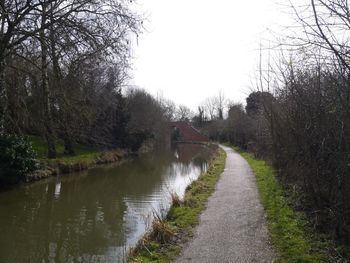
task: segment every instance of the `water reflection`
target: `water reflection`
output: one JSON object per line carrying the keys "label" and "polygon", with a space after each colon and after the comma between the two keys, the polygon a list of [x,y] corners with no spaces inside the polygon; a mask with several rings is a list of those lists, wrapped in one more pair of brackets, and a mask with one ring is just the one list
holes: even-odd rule
{"label": "water reflection", "polygon": [[208,149],[198,145],[180,145],[175,151],[167,152],[158,152],[142,156],[133,161],[120,165],[101,166],[82,173],[71,175],[20,187],[11,191],[0,193],[0,262],[121,262],[127,247],[135,244],[145,231],[148,215],[152,214],[153,209],[158,210],[167,209],[169,205],[169,192],[176,191],[179,195],[183,195],[185,187],[203,171],[207,169],[207,161],[210,154]]}
{"label": "water reflection", "polygon": [[56,199],[59,198],[60,193],[61,189],[61,182],[57,182],[55,186],[55,191],[54,195]]}

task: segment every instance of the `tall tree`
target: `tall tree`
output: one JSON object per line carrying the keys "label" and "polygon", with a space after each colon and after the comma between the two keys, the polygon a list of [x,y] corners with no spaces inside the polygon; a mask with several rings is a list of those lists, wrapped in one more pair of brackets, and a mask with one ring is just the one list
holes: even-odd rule
{"label": "tall tree", "polygon": [[218,94],[214,99],[215,105],[217,112],[217,116],[219,120],[223,120],[224,116],[224,111],[226,104],[226,99],[225,94],[221,91],[220,90]]}
{"label": "tall tree", "polygon": [[[136,15],[131,12],[124,1],[110,0],[99,1],[83,0],[70,1],[66,0],[39,0],[23,1],[1,0],[0,5],[1,22],[0,35],[0,134],[6,130],[5,118],[7,114],[8,102],[6,89],[4,85],[5,73],[9,61],[16,57],[28,60],[40,69],[42,110],[43,116],[42,120],[44,133],[48,143],[48,151],[49,157],[55,157],[52,117],[55,115],[60,126],[61,133],[65,142],[66,153],[73,153],[71,137],[71,130],[69,126],[70,112],[69,106],[74,104],[67,95],[68,86],[64,85],[72,68],[77,68],[86,60],[97,57],[99,58],[96,63],[103,61],[116,65],[123,73],[128,66],[129,52],[129,42],[130,32],[138,33],[141,22]],[[40,53],[40,59],[33,59],[27,55]]]}
{"label": "tall tree", "polygon": [[192,118],[193,114],[191,110],[191,109],[184,105],[179,105],[179,106],[176,111],[176,119],[179,121],[188,121]]}
{"label": "tall tree", "polygon": [[53,131],[52,122],[52,118],[50,106],[50,102],[49,98],[50,96],[49,91],[48,68],[48,49],[46,39],[46,30],[44,25],[47,23],[48,17],[47,8],[48,10],[48,3],[44,0],[41,5],[41,24],[39,34],[39,38],[41,50],[41,77],[42,85],[41,83],[42,91],[42,104],[43,116],[44,116],[43,120],[44,132],[48,147],[48,158],[56,158],[56,150]]}

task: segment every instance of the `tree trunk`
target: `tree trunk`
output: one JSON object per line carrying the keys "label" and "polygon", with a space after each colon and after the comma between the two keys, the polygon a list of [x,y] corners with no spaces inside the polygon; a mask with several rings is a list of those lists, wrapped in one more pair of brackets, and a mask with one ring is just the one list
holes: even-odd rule
{"label": "tree trunk", "polygon": [[[49,95],[48,74],[47,55],[48,51],[45,39],[45,31],[43,28],[40,32],[41,57],[41,61],[42,89],[42,96],[44,123],[45,137],[47,141],[48,148],[48,152],[47,157],[50,158],[56,158],[56,149],[54,140],[54,136],[52,126],[52,120],[50,108]],[[42,26],[44,26],[46,22],[46,3],[43,3],[42,8],[43,8],[42,13]]]}
{"label": "tree trunk", "polygon": [[[64,155],[73,155],[75,154],[72,141],[71,139],[71,135],[69,127],[69,113],[67,107],[67,102],[66,93],[62,84],[62,75],[61,70],[59,64],[59,58],[56,51],[56,38],[55,38],[53,25],[51,25],[50,30],[51,58],[52,56],[53,74],[54,78],[53,82],[52,82],[54,86],[56,91],[58,91],[58,99],[60,110],[60,125],[63,131],[64,151]],[[53,8],[50,9],[53,10]]]}
{"label": "tree trunk", "polygon": [[69,134],[65,133],[64,136],[64,154],[67,155],[74,155],[75,153],[73,146],[73,144]]}

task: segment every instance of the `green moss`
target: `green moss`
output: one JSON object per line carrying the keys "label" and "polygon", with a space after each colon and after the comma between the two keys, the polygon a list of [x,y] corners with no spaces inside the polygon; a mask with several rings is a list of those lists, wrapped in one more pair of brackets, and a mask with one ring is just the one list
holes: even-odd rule
{"label": "green moss", "polygon": [[252,155],[235,147],[233,148],[238,152],[247,160],[255,174],[262,204],[266,212],[269,232],[271,237],[272,243],[278,255],[278,262],[285,263],[289,263],[328,262],[326,250],[328,246],[327,241],[321,241],[307,226],[307,222],[304,215],[293,210],[289,204],[282,187],[276,179],[274,172],[271,166],[264,161],[255,159]]}
{"label": "green moss", "polygon": [[170,224],[175,228],[177,241],[164,244],[150,240],[146,236],[132,252],[131,252],[129,260],[130,262],[149,263],[147,262],[163,263],[170,262],[176,258],[180,254],[183,243],[185,242],[192,236],[194,227],[199,223],[199,217],[201,213],[206,207],[206,203],[209,197],[215,189],[215,186],[220,176],[224,169],[225,165],[226,154],[223,150],[219,149],[218,155],[213,160],[207,172],[201,175],[197,180],[193,182],[187,187],[183,203],[180,207],[171,207],[165,219]]}

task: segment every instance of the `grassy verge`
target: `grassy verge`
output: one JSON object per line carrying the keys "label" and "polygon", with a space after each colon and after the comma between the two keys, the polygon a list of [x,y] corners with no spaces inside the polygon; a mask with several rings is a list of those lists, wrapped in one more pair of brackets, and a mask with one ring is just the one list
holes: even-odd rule
{"label": "grassy verge", "polygon": [[262,160],[257,160],[250,154],[235,147],[233,148],[238,152],[247,160],[255,174],[262,204],[266,212],[268,227],[272,243],[277,253],[278,258],[278,262],[285,263],[293,263],[298,262],[302,263],[315,262],[335,262],[328,258],[327,251],[329,244],[327,241],[322,241],[308,226],[307,221],[304,215],[293,210],[289,203],[283,188],[276,179],[272,167]]}
{"label": "grassy verge", "polygon": [[172,261],[179,255],[184,244],[193,234],[194,227],[199,223],[199,216],[206,206],[207,200],[214,190],[220,175],[224,170],[226,155],[224,151],[219,149],[218,153],[211,163],[207,172],[203,174],[195,181],[190,184],[186,189],[185,197],[181,201],[175,194],[173,197],[173,204],[165,218],[156,217],[153,223],[151,231],[142,239],[134,250],[130,252],[129,262],[147,263],[148,262],[163,263]]}
{"label": "grassy verge", "polygon": [[129,154],[127,152],[119,149],[106,151],[100,151],[96,149],[78,144],[74,145],[75,155],[69,156],[63,154],[64,148],[63,142],[60,140],[56,141],[57,158],[53,159],[46,159],[47,151],[47,143],[43,138],[36,136],[28,136],[41,163],[41,169],[31,174],[27,175],[26,182],[42,179],[54,175],[82,171],[98,164],[112,163],[120,160]]}
{"label": "grassy verge", "polygon": [[[78,144],[74,144],[74,148],[76,155],[72,156],[66,156],[63,154],[64,150],[64,146],[63,141],[58,139],[56,141],[57,159],[67,160],[80,158],[80,156],[85,157],[85,158],[90,155],[96,155],[97,151],[99,150],[84,145]],[[41,137],[37,136],[29,136],[29,140],[32,142],[33,148],[37,154],[38,158],[43,160],[47,158],[47,144],[46,140]]]}

